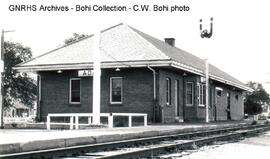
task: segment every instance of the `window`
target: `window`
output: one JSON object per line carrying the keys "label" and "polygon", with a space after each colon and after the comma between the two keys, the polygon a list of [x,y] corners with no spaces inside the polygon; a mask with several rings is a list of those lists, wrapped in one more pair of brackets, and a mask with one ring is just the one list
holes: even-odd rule
{"label": "window", "polygon": [[186,85],[186,105],[189,106],[193,105],[193,95],[194,97],[193,92],[193,83],[191,82],[187,82]]}
{"label": "window", "polygon": [[70,79],[70,103],[73,104],[80,104],[81,94],[81,87],[80,82],[82,81],[78,78],[73,78],[75,79]]}
{"label": "window", "polygon": [[205,106],[206,102],[206,88],[205,84],[199,84],[199,105],[201,106]]}
{"label": "window", "polygon": [[222,95],[222,93],[223,89],[219,87],[216,87],[216,91],[217,97],[221,97]]}
{"label": "window", "polygon": [[171,79],[170,78],[166,78],[166,103],[167,105],[171,105]]}
{"label": "window", "polygon": [[179,103],[179,80],[175,80],[175,108],[176,112],[175,110],[176,114],[175,112],[176,116],[180,116]]}
{"label": "window", "polygon": [[122,82],[122,77],[111,77],[110,82],[110,103],[113,104],[122,104],[123,95],[122,86],[123,88],[122,84],[123,80]]}

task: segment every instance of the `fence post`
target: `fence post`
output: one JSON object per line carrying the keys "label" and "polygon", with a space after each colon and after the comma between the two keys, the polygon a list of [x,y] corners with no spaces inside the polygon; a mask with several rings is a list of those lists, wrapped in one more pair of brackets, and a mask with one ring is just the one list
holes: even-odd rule
{"label": "fence post", "polygon": [[148,114],[144,115],[144,126],[147,126],[147,115]]}
{"label": "fence post", "polygon": [[47,124],[46,122],[47,126],[47,130],[50,130],[50,117],[51,116],[47,115]]}
{"label": "fence post", "polygon": [[132,116],[131,115],[127,116],[129,117],[129,119],[128,122],[129,120],[128,127],[132,127]]}
{"label": "fence post", "polygon": [[108,116],[108,128],[113,128],[113,116],[111,112]]}
{"label": "fence post", "polygon": [[91,116],[88,116],[88,124],[89,126],[92,122],[91,121]]}
{"label": "fence post", "polygon": [[75,129],[79,129],[79,116],[77,116],[79,115],[75,116]]}
{"label": "fence post", "polygon": [[73,116],[70,116],[70,130],[74,129],[73,128]]}

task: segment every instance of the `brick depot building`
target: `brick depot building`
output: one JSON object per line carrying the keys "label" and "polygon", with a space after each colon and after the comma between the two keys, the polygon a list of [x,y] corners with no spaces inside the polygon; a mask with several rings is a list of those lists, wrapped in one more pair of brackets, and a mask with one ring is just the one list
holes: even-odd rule
{"label": "brick depot building", "polygon": [[[148,121],[168,123],[187,121],[205,121],[205,104],[206,100],[205,95],[206,90],[205,83],[205,61],[193,55],[178,48],[174,47],[174,39],[166,39],[164,42],[131,27],[123,24],[118,25],[102,31],[100,36],[101,76],[101,112],[106,113],[110,112],[117,113],[148,113]],[[94,37],[90,36],[81,40],[65,46],[56,49],[18,65],[15,69],[24,72],[37,72],[39,81],[38,114],[40,119],[44,121],[48,113],[92,113],[92,104],[93,88],[92,84],[93,78],[89,70],[93,69],[93,47]],[[212,65],[209,63],[209,115],[210,121],[229,120],[239,120],[243,118],[243,92],[251,89],[236,79]]]}

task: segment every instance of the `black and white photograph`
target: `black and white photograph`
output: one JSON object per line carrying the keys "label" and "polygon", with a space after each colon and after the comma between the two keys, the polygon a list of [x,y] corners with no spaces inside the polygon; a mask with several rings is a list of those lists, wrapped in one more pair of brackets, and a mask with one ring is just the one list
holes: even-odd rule
{"label": "black and white photograph", "polygon": [[209,0],[91,0],[1,0],[0,5],[1,56],[0,65],[0,158],[7,159],[178,159],[240,159],[269,158],[270,142],[270,51],[269,42],[270,32],[269,9],[270,3],[265,0],[223,0],[219,1]]}

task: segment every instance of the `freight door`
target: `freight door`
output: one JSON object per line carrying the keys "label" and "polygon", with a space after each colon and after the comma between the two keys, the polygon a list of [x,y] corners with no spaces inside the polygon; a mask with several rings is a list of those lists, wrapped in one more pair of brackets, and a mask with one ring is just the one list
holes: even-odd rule
{"label": "freight door", "polygon": [[223,89],[219,87],[216,87],[215,90],[215,97],[214,112],[214,118],[216,122],[218,119],[218,111],[222,103],[222,98],[221,98],[223,91]]}

